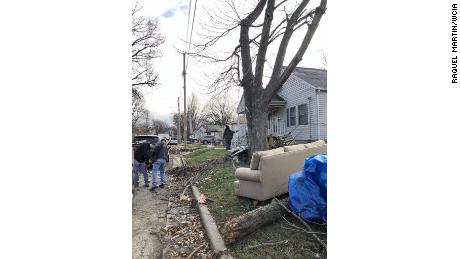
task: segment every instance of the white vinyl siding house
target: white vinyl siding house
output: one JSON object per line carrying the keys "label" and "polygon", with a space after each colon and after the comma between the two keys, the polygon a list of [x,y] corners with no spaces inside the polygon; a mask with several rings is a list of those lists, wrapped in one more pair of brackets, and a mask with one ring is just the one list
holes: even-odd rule
{"label": "white vinyl siding house", "polygon": [[319,103],[319,119],[320,139],[327,140],[327,92],[322,91],[318,93]]}
{"label": "white vinyl siding house", "polygon": [[[270,104],[269,119],[267,126],[267,133],[275,135],[284,135],[290,132],[294,136],[296,140],[308,142],[319,139],[327,140],[327,70],[297,67],[274,98]],[[242,99],[238,108],[238,114],[244,114],[244,100]]]}
{"label": "white vinyl siding house", "polygon": [[293,73],[277,94],[286,101],[285,108],[281,110],[273,111],[270,117],[275,121],[286,121],[286,127],[284,131],[278,132],[268,132],[282,135],[291,132],[294,137],[295,135],[296,140],[311,140],[322,139],[327,140],[327,90],[318,88],[312,85]]}

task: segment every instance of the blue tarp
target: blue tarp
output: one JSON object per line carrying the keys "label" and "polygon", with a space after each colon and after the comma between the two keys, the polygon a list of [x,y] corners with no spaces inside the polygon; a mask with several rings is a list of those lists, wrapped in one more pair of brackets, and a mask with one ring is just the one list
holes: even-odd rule
{"label": "blue tarp", "polygon": [[321,153],[323,154],[313,155],[305,159],[304,165],[302,171],[294,173],[290,175],[288,183],[289,198],[291,210],[305,220],[312,221],[319,223],[327,223],[327,153]]}

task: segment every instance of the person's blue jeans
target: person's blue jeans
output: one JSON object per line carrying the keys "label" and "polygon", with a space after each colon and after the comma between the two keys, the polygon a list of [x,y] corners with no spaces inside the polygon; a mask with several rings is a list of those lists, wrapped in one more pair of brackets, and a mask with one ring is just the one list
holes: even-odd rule
{"label": "person's blue jeans", "polygon": [[166,163],[165,159],[159,159],[155,161],[152,167],[152,187],[156,187],[157,185],[157,172],[159,169],[160,173],[160,184],[164,184],[166,183],[165,178],[165,165]]}
{"label": "person's blue jeans", "polygon": [[138,184],[139,180],[139,174],[138,176],[139,171],[141,171],[143,175],[145,185],[146,184],[148,184],[148,177],[147,172],[145,166],[145,162],[138,162],[138,161],[134,159],[133,167],[134,175],[133,182],[134,184]]}

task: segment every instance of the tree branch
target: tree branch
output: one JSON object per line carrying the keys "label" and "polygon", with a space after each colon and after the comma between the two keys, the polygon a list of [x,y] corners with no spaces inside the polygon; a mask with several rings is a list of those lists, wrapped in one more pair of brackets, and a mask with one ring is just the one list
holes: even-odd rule
{"label": "tree branch", "polygon": [[300,47],[286,69],[285,69],[280,77],[278,82],[271,87],[270,91],[276,91],[280,89],[284,83],[288,78],[297,65],[301,60],[310,43],[313,36],[318,26],[323,14],[325,13],[326,9],[327,0],[321,0],[320,6],[315,9],[315,14],[312,22],[309,26],[308,30],[302,42]]}
{"label": "tree branch", "polygon": [[[292,215],[297,219],[306,227],[309,232],[314,232],[310,226],[297,215],[288,208],[281,202],[276,198],[272,199],[274,200],[284,209]],[[314,233],[312,233],[313,237],[326,249],[327,252],[327,245]]]}
{"label": "tree branch", "polygon": [[[287,43],[284,49],[280,48],[273,71],[271,79],[264,92],[264,101],[268,103],[273,96],[282,86],[287,80],[301,60],[310,43],[313,36],[317,28],[322,17],[326,10],[327,0],[321,0],[320,6],[318,6],[315,10],[313,19],[298,50],[287,67],[286,67],[281,75],[279,75],[281,68],[282,63],[284,59]],[[286,32],[283,38],[284,41],[287,34]],[[290,38],[290,34],[287,38]],[[282,51],[285,53],[280,53]]]}
{"label": "tree branch", "polygon": [[274,10],[275,0],[268,0],[267,6],[265,12],[264,25],[262,30],[259,50],[257,55],[255,75],[255,81],[256,85],[262,86],[262,80],[265,61],[266,57],[266,53],[268,48],[268,43],[270,36],[270,31],[273,18],[273,14]]}
{"label": "tree branch", "polygon": [[294,26],[298,18],[302,12],[306,7],[309,1],[310,0],[303,0],[299,6],[298,6],[290,17],[290,19],[286,13],[286,17],[287,23],[286,27],[285,32],[282,39],[275,62],[274,67],[271,78],[269,84],[274,81],[278,81],[280,73],[283,63],[288,45],[292,35],[294,31]]}
{"label": "tree branch", "polygon": [[265,5],[267,0],[260,0],[256,7],[246,18],[241,21],[240,26],[241,24],[240,36],[241,56],[243,68],[243,76],[242,83],[243,87],[249,86],[254,77],[252,69],[251,60],[250,44],[249,33],[249,29],[250,27],[260,15]]}

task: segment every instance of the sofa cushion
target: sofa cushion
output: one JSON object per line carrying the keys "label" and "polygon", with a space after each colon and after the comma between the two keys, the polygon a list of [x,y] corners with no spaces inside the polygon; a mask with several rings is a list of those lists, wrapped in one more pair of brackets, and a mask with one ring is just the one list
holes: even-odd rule
{"label": "sofa cushion", "polygon": [[253,154],[250,165],[250,169],[255,170],[257,170],[259,167],[260,158],[264,156],[269,156],[284,153],[284,148],[282,147],[279,148],[270,150],[262,151],[257,151]]}
{"label": "sofa cushion", "polygon": [[235,175],[237,179],[242,180],[257,182],[260,182],[260,178],[261,172],[257,170],[252,170],[249,168],[237,168],[235,172]]}
{"label": "sofa cushion", "polygon": [[287,152],[303,149],[307,148],[305,146],[305,144],[297,144],[299,145],[294,145],[286,146],[284,147],[284,151]]}

